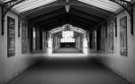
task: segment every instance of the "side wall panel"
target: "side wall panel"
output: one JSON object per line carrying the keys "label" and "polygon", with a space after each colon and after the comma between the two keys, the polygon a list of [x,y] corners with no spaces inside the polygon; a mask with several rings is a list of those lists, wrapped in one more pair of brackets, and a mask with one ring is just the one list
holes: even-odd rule
{"label": "side wall panel", "polygon": [[[114,38],[114,53],[112,54],[108,54],[108,53],[103,56],[103,60],[104,64],[114,71],[128,80],[134,84],[135,82],[135,35],[132,35],[131,32],[130,22],[130,18],[127,12],[123,12],[118,15],[117,16],[117,37]],[[120,25],[119,21],[121,17],[123,17],[124,16],[128,16],[127,21],[128,19],[127,24],[127,32],[128,48],[128,56],[121,56],[120,53],[120,27],[119,23]],[[134,25],[135,23],[135,15],[134,17]],[[134,26],[134,34],[135,32],[135,24]],[[134,16],[135,14],[135,8],[134,10]]]}
{"label": "side wall panel", "polygon": [[[22,50],[20,49],[22,49],[21,42],[21,37],[22,36],[18,37],[18,16],[15,14],[11,12],[8,12],[5,18],[4,30],[4,34],[2,37],[1,32],[0,32],[0,84],[3,84],[7,82],[12,79],[12,78],[16,76],[27,68],[32,64],[31,59],[32,59],[31,57],[32,55],[30,53],[22,54]],[[7,16],[9,16],[15,19],[15,47],[16,45],[15,54],[16,52],[15,56],[9,57],[7,57]],[[0,31],[1,31],[1,19],[0,21]],[[21,32],[21,27],[20,30]]]}

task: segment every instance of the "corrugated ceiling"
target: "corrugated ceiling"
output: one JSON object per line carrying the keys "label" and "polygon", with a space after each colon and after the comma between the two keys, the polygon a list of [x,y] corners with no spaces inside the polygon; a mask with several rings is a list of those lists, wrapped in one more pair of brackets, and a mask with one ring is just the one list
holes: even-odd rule
{"label": "corrugated ceiling", "polygon": [[29,0],[25,1],[13,7],[13,9],[17,10],[16,11],[20,13],[20,12],[24,12],[38,7],[49,4],[50,3],[57,1],[55,0]]}
{"label": "corrugated ceiling", "polygon": [[[57,1],[58,0],[26,0],[24,1],[19,4],[14,6],[13,8],[16,12],[21,13],[26,11],[31,10],[38,7],[49,4],[50,3]],[[10,0],[1,0],[5,3],[9,1],[12,1]]]}
{"label": "corrugated ceiling", "polygon": [[108,11],[113,12],[117,12],[121,7],[121,6],[109,0],[77,0],[84,3],[85,3],[89,5],[95,6]]}
{"label": "corrugated ceiling", "polygon": [[[48,4],[56,1],[58,0],[25,0],[25,1],[19,4],[14,6],[13,9],[19,13],[21,13],[32,9]],[[79,1],[87,4],[90,5],[103,9],[111,12],[117,12],[121,7],[121,6],[109,0],[77,0]],[[12,0],[2,0],[0,1],[7,2]],[[125,0],[128,1],[132,1],[130,0]]]}

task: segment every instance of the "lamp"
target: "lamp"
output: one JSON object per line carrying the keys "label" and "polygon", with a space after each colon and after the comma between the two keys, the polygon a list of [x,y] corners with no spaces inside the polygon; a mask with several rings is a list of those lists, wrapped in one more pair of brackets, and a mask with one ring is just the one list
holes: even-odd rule
{"label": "lamp", "polygon": [[66,0],[66,2],[65,9],[68,14],[70,10],[69,0]]}

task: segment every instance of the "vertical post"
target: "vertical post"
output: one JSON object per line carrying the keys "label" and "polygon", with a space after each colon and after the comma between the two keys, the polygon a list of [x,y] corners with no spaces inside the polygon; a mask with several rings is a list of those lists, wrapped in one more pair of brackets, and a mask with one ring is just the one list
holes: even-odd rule
{"label": "vertical post", "polygon": [[130,17],[131,22],[130,20],[131,24],[131,33],[133,36],[134,32],[134,19],[133,10],[133,6],[131,6]]}
{"label": "vertical post", "polygon": [[89,46],[91,50],[92,46],[92,33],[91,31],[89,35],[91,36],[89,36],[90,38]]}
{"label": "vertical post", "polygon": [[2,26],[1,31],[1,35],[4,35],[4,26],[5,20],[3,19],[5,19],[4,6],[2,6],[1,11],[2,14],[1,19],[1,26],[2,24],[1,28]]}
{"label": "vertical post", "polygon": [[33,44],[33,29],[29,24],[28,33],[29,37],[28,35],[29,39],[30,47],[30,52],[32,52],[34,48],[32,47],[34,47]]}
{"label": "vertical post", "polygon": [[101,38],[101,32],[100,28],[98,29],[97,30],[97,50],[100,50],[101,44],[100,46]]}
{"label": "vertical post", "polygon": [[85,35],[84,33],[83,40],[83,53],[86,55],[88,55],[88,46],[87,35],[87,31]]}
{"label": "vertical post", "polygon": [[52,55],[52,44],[53,46],[52,42],[53,42],[51,33],[49,32],[48,45],[48,55]]}
{"label": "vertical post", "polygon": [[115,37],[117,37],[117,17],[115,17]]}
{"label": "vertical post", "polygon": [[40,39],[40,50],[43,50],[43,44],[42,46],[43,42],[43,41],[42,37],[43,38],[42,34],[42,30],[40,30],[40,36],[39,34],[40,38],[39,41]]}
{"label": "vertical post", "polygon": [[20,37],[20,32],[21,22],[21,18],[22,17],[18,16],[18,37]]}

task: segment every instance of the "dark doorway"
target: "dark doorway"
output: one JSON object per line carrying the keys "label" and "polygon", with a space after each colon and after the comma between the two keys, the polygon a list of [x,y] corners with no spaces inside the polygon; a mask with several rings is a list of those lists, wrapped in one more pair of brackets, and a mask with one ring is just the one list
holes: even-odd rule
{"label": "dark doorway", "polygon": [[68,42],[64,43],[60,43],[60,47],[63,48],[75,48],[75,42]]}

